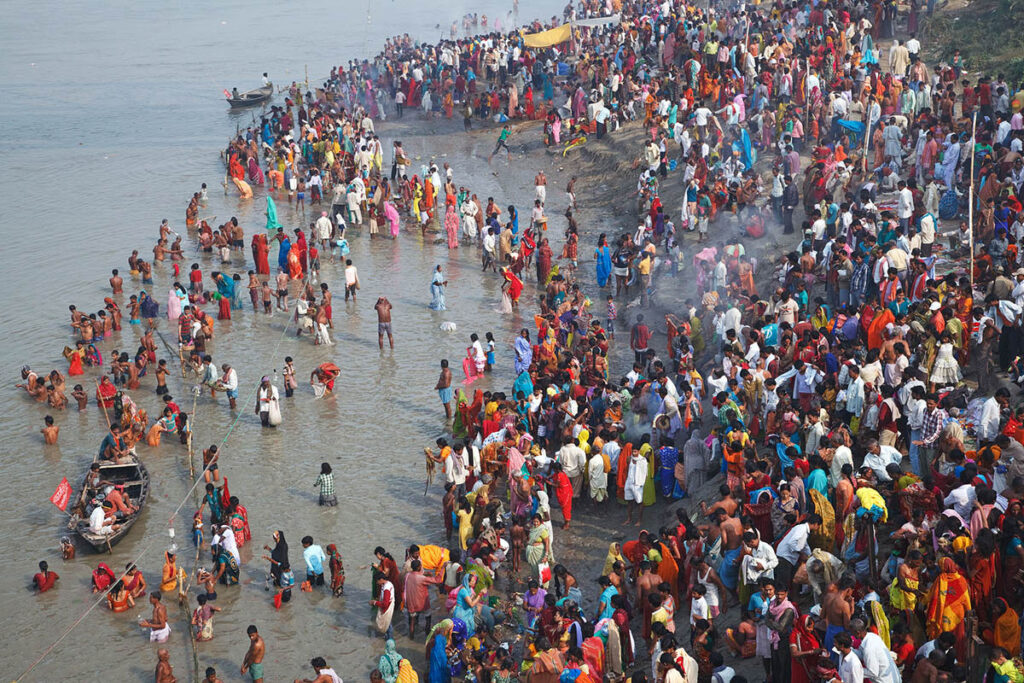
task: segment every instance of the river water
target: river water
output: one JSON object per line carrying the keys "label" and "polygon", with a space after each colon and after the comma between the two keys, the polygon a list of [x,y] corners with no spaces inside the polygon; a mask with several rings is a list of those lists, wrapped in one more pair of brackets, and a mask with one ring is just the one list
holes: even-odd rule
{"label": "river water", "polygon": [[[386,36],[402,32],[432,40],[470,5],[445,2],[443,9],[411,0],[384,0],[365,12],[318,0],[294,6],[264,1],[187,4],[116,1],[96,4],[21,3],[7,13],[0,31],[0,175],[4,204],[2,267],[8,286],[0,334],[0,353],[7,389],[0,394],[2,471],[0,498],[16,502],[3,517],[0,550],[8,569],[0,575],[0,597],[9,616],[0,632],[0,671],[13,680],[92,605],[88,576],[99,560],[118,570],[135,557],[150,584],[157,584],[171,516],[190,486],[185,451],[173,438],[156,449],[138,446],[154,481],[149,504],[140,521],[110,557],[80,548],[76,561],[61,563],[57,541],[66,533],[61,513],[47,500],[63,476],[77,487],[105,431],[104,417],[91,400],[88,410],[53,413],[61,431],[59,446],[45,447],[38,432],[48,411],[13,387],[23,363],[41,373],[68,367],[59,351],[72,341],[67,305],[91,312],[101,309],[111,268],[127,273],[127,254],[135,247],[148,259],[162,217],[182,232],[185,204],[203,181],[212,188],[205,216],[238,217],[249,235],[263,227],[264,195],[247,202],[222,194],[219,149],[249,114],[230,115],[220,91],[255,87],[264,70],[279,84],[325,75],[333,64],[377,51]],[[235,312],[235,320],[218,323],[211,350],[215,363],[229,362],[239,371],[241,417],[222,451],[221,468],[248,509],[255,540],[242,549],[242,587],[221,590],[213,642],[199,645],[200,670],[213,665],[225,680],[238,680],[247,624],[256,623],[267,642],[266,681],[309,675],[308,660],[320,654],[348,679],[365,677],[383,646],[370,632],[368,565],[375,545],[385,545],[397,558],[410,542],[442,542],[438,483],[425,498],[422,448],[442,432],[444,415],[433,388],[441,356],[458,366],[471,332],[494,332],[500,350],[497,370],[482,387],[507,390],[511,383],[511,340],[523,321],[498,315],[499,281],[480,276],[476,248],[450,255],[445,245],[406,229],[396,242],[349,235],[363,286],[356,306],[341,301],[341,269],[325,264],[322,275],[335,292],[335,348],[314,347],[308,339],[281,338],[287,317]],[[135,622],[150,610],[145,602],[118,616],[100,606],[90,613],[24,680],[59,680],[73,674],[117,680],[151,680],[156,648]],[[451,135],[462,124],[414,122],[379,125],[386,149],[399,134],[413,156],[452,163],[456,182],[508,205],[513,187],[525,212],[533,169],[486,163],[493,134]],[[298,580],[302,579],[301,536],[339,545],[349,573],[345,598],[296,592],[292,603],[276,613],[263,589],[267,563],[254,557],[275,528],[285,530]],[[308,384],[283,403],[284,423],[278,431],[262,430],[252,410],[252,390],[259,377],[281,367],[285,355],[293,355],[300,377],[330,359],[344,369],[334,398],[315,401]],[[196,447],[221,442],[235,418],[221,398],[198,400]],[[191,655],[184,617],[172,603],[170,652],[179,681],[190,677]],[[393,302],[397,351],[377,351],[373,302],[382,294]],[[323,460],[335,466],[340,506],[321,510],[313,484]],[[430,272],[440,262],[451,282],[446,314],[428,310]],[[41,558],[62,576],[57,589],[37,598],[26,587]],[[190,498],[173,522],[183,566],[192,567],[188,528],[194,506]],[[134,352],[138,330],[126,327],[101,345],[106,361],[114,348]],[[521,19],[550,15],[561,8],[542,0],[523,0]],[[151,374],[134,396],[153,416],[158,408]],[[172,279],[169,264],[155,268],[157,300],[164,302]],[[505,1],[483,0],[471,8],[494,18],[511,10]],[[290,229],[310,222],[286,204],[278,201],[281,221]],[[179,404],[190,409],[189,385],[177,375],[168,384]],[[186,252],[208,272],[219,268],[188,241]],[[229,272],[251,269],[247,247],[245,263],[239,255]],[[77,379],[92,393],[95,370]],[[400,637],[400,650],[411,654],[421,648]],[[444,320],[458,324],[454,334],[437,329]],[[141,286],[126,279],[127,294]]]}

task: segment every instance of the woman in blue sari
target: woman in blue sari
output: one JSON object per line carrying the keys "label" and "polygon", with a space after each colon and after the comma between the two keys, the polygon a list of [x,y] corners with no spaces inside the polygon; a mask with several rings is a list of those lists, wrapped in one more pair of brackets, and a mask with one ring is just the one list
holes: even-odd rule
{"label": "woman in blue sari", "polygon": [[451,680],[450,669],[446,649],[447,639],[444,633],[437,633],[433,638],[432,642],[429,646],[429,662],[428,683],[447,683]]}
{"label": "woman in blue sari", "polygon": [[281,238],[279,241],[279,246],[278,265],[281,270],[287,273],[289,269],[287,259],[288,254],[291,248],[291,243],[288,237],[283,233],[278,233]]}
{"label": "woman in blue sari", "polygon": [[599,287],[604,288],[607,284],[611,274],[611,252],[608,246],[605,234],[603,232],[598,239],[598,245],[595,251],[596,269],[596,277]]}
{"label": "woman in blue sari", "polygon": [[218,291],[222,297],[233,302],[235,289],[234,281],[225,274],[221,272],[213,272],[213,278],[216,283]]}
{"label": "woman in blue sari", "polygon": [[452,614],[453,619],[461,620],[466,625],[467,637],[475,635],[475,609],[481,599],[474,591],[478,578],[475,574],[467,572],[462,581],[462,585],[457,594],[456,601]]}
{"label": "woman in blue sari", "polygon": [[446,303],[444,291],[447,283],[442,274],[441,265],[437,265],[434,273],[430,287],[432,298],[430,305],[430,309],[441,311],[446,310]]}
{"label": "woman in blue sari", "polygon": [[528,371],[524,371],[519,374],[513,385],[513,398],[518,399],[520,392],[525,397],[529,396],[533,393],[534,387],[532,380]]}
{"label": "woman in blue sari", "polygon": [[532,347],[530,343],[529,332],[525,327],[516,338],[514,344],[514,348],[516,355],[514,363],[514,369],[517,375],[527,371],[532,363]]}

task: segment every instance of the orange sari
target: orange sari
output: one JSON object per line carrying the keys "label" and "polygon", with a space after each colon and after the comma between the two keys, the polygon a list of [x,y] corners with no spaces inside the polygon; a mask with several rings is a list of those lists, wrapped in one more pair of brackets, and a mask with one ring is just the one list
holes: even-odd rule
{"label": "orange sari", "polygon": [[964,643],[964,626],[963,622],[966,612],[971,609],[970,589],[967,581],[960,573],[952,558],[943,557],[940,563],[941,572],[929,591],[926,626],[928,637],[933,638],[944,632],[953,632],[957,634],[958,643]]}
{"label": "orange sari", "polygon": [[679,605],[678,588],[678,583],[679,569],[678,564],[673,556],[669,547],[663,542],[659,542],[659,551],[663,559],[658,564],[658,575],[666,582],[670,585],[673,599],[675,604]]}
{"label": "orange sari", "polygon": [[625,484],[628,476],[628,467],[632,454],[633,447],[632,443],[628,442],[622,448],[618,460],[618,470],[616,474],[617,495],[619,502],[624,503]]}

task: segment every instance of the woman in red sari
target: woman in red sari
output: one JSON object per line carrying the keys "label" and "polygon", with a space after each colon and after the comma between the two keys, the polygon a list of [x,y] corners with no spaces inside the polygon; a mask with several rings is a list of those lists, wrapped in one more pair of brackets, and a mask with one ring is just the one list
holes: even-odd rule
{"label": "woman in red sari", "polygon": [[998,560],[992,534],[988,531],[983,529],[978,533],[967,561],[967,572],[971,601],[981,621],[986,622],[990,621],[991,598],[996,577]]}
{"label": "woman in red sari", "polygon": [[258,233],[253,236],[251,243],[251,248],[257,274],[266,275],[270,273],[269,269],[268,254],[269,250],[266,235],[262,233]]}
{"label": "woman in red sari", "polygon": [[233,152],[229,159],[229,175],[233,178],[240,180],[244,180],[245,176],[245,171],[239,160],[237,152]]}
{"label": "woman in red sari", "polygon": [[564,521],[562,529],[568,529],[569,527],[572,515],[573,491],[572,485],[570,479],[564,472],[560,463],[554,463],[552,481],[555,495],[562,510]]}
{"label": "woman in red sari", "polygon": [[505,280],[508,284],[508,293],[513,306],[517,305],[523,289],[523,282],[507,267],[502,267],[501,272]]}
{"label": "woman in red sari", "polygon": [[308,244],[306,240],[304,232],[300,229],[295,230],[296,237],[291,250],[297,252],[297,256],[300,264],[303,275],[307,269]]}
{"label": "woman in red sari", "polygon": [[96,399],[101,408],[112,408],[114,405],[114,400],[117,393],[117,389],[108,376],[104,375],[101,379],[96,391]]}
{"label": "woman in red sari", "polygon": [[535,109],[532,86],[527,86],[523,95],[523,105],[524,113],[527,119],[532,120],[535,113]]}
{"label": "woman in red sari", "polygon": [[811,683],[817,679],[817,670],[821,648],[821,644],[814,631],[813,618],[809,615],[804,615],[795,619],[789,639],[789,645],[793,664],[791,668],[791,683]]}

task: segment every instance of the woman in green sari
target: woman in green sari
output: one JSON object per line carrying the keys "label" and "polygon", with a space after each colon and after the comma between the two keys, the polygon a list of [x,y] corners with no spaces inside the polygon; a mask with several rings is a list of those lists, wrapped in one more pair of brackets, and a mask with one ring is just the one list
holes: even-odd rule
{"label": "woman in green sari", "polygon": [[551,562],[551,540],[549,532],[540,515],[534,514],[532,520],[532,526],[530,530],[526,550],[526,559],[535,576],[539,576],[539,563],[546,561]]}

